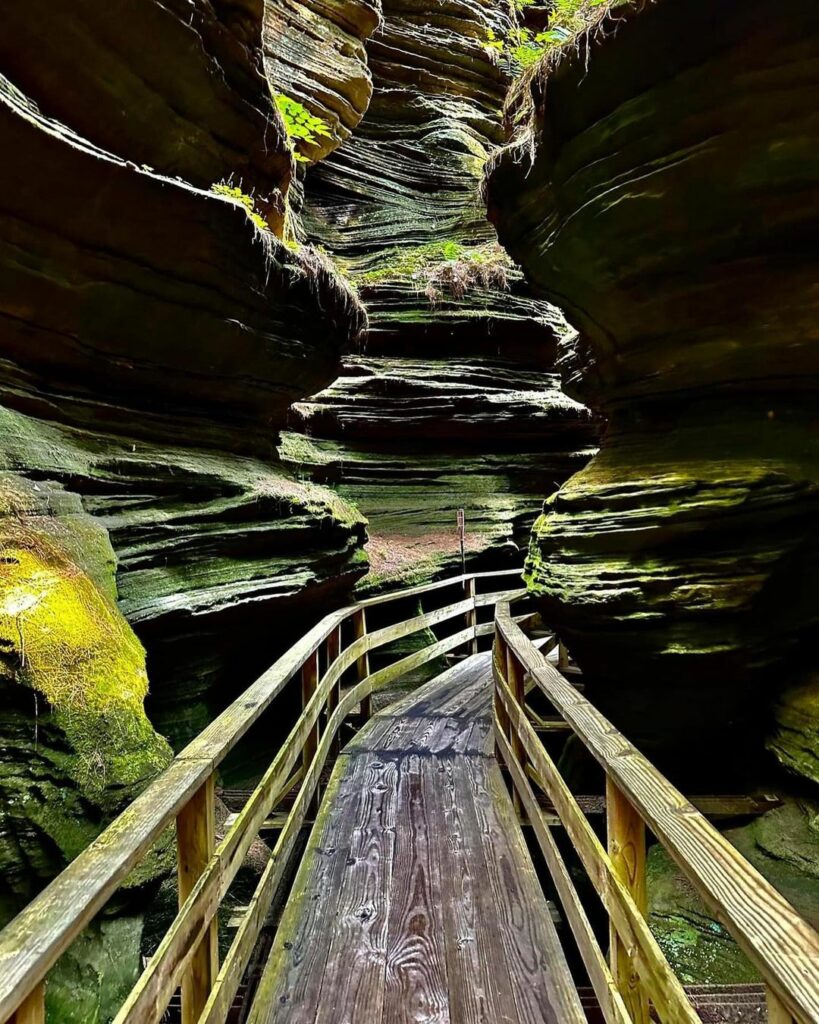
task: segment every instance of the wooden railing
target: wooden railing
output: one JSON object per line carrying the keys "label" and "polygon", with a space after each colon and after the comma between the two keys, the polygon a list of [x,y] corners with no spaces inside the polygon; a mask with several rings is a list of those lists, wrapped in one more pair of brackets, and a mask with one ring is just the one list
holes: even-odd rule
{"label": "wooden railing", "polygon": [[[508,602],[497,606],[493,669],[495,682],[494,719],[497,750],[510,775],[514,795],[533,828],[607,1024],[648,1024],[651,1003],[660,1020],[669,1024],[700,1024],[700,1020],[651,932],[646,919],[646,828],[654,834],[702,897],[710,912],[730,933],[766,982],[769,1024],[817,1024],[819,1020],[819,936],[786,901],[701,814],[547,659],[512,619]],[[536,687],[604,769],[606,780],[607,848],[603,846],[543,745],[531,720],[540,717],[527,706],[526,692]],[[534,791],[547,795],[608,915],[610,925],[609,958],[607,962]],[[567,662],[561,646],[559,664]]]}
{"label": "wooden railing", "polygon": [[[151,1024],[161,1019],[174,992],[181,987],[183,1024],[216,1024],[225,1020],[302,828],[319,798],[319,778],[344,721],[357,706],[365,719],[370,713],[370,695],[412,669],[460,647],[474,653],[479,637],[493,632],[492,621],[479,624],[476,610],[519,595],[519,590],[476,594],[477,582],[520,574],[518,569],[493,573],[469,574],[363,601],[325,616],[175,758],[171,765],[0,934],[0,1021],[14,1020],[15,1024],[40,1024],[44,1019],[44,988],[47,972],[112,896],[126,876],[170,825],[177,829],[179,912],[115,1019],[116,1024]],[[215,846],[214,807],[216,769],[236,744],[291,683],[301,682],[302,712],[262,778],[222,840]],[[260,829],[285,796],[296,795],[242,922],[221,965],[218,960],[216,914]],[[460,599],[434,610],[369,632],[366,615],[372,608],[454,587]],[[458,618],[465,620],[465,627],[376,671],[370,671],[369,653],[397,639]],[[354,674],[354,685],[342,692],[344,674]]]}

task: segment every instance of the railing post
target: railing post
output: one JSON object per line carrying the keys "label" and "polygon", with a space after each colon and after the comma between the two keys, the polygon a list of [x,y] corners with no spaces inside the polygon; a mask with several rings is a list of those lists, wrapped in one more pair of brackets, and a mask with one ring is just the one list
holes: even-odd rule
{"label": "railing post", "polygon": [[[507,646],[506,655],[507,681],[516,705],[523,711],[525,702],[524,675],[523,667],[519,662],[513,650]],[[511,719],[509,719],[509,730],[508,735],[515,758],[525,773],[525,753],[523,744]],[[516,813],[520,817],[522,810],[522,803],[517,790],[513,785],[513,802]]]}
{"label": "railing post", "polygon": [[[329,671],[339,656],[341,649],[341,627],[339,626],[332,630],[327,639],[327,667]],[[327,718],[328,722],[340,702],[341,688],[341,682],[340,677],[333,685],[328,695],[327,702]],[[332,743],[332,750],[335,755],[340,751],[340,731],[337,731]]]}
{"label": "railing post", "polygon": [[[353,619],[355,638],[358,639],[367,635],[366,609],[360,608],[354,615]],[[369,654],[366,650],[357,660],[357,677],[360,682],[370,674]],[[361,710],[362,722],[366,722],[371,717],[372,711],[371,696],[369,695],[361,700]]]}
{"label": "railing post", "polygon": [[44,983],[40,983],[19,1006],[10,1019],[7,1024],[44,1024],[45,1018],[45,1007],[44,998],[45,988]]}
{"label": "railing post", "polygon": [[766,999],[768,1019],[768,1024],[794,1024],[794,1020],[793,1016],[770,987],[766,985]]}
{"label": "railing post", "polygon": [[[504,639],[496,621],[494,635],[493,656],[496,660],[501,674],[505,679],[507,653]],[[493,727],[500,730],[508,734],[509,720],[501,700],[497,693],[498,685],[496,681],[493,695],[494,707],[494,713]],[[503,763],[501,748],[495,743],[495,757],[499,764]]]}
{"label": "railing post", "polygon": [[[187,899],[214,852],[215,838],[215,777],[212,773],[177,815],[178,902],[181,909]],[[217,920],[214,916],[194,953],[182,979],[182,1024],[196,1024],[204,1008],[218,972]]]}
{"label": "railing post", "polygon": [[[304,709],[316,691],[319,673],[319,651],[317,648],[304,662],[301,672],[302,696],[302,709]],[[319,716],[305,738],[302,753],[302,764],[305,777],[309,771],[317,752],[319,743]],[[308,814],[314,817],[320,801],[320,787],[317,782],[314,794],[310,802]]]}
{"label": "railing post", "polygon": [[[606,804],[608,851],[617,875],[628,889],[640,913],[645,917],[647,910],[645,825],[641,817],[611,779],[606,776]],[[634,953],[623,944],[612,925],[610,925],[610,966],[616,983],[634,1024],[649,1024],[650,1020],[648,998],[639,978]]]}
{"label": "railing post", "polygon": [[468,654],[473,655],[478,653],[478,642],[476,634],[477,620],[477,614],[475,605],[476,587],[476,582],[474,577],[469,577],[464,583],[464,589],[466,598],[472,601],[472,608],[465,613],[466,628],[472,630],[472,638],[467,641],[467,650]]}
{"label": "railing post", "polygon": [[569,666],[569,656],[566,647],[562,641],[558,639],[558,660],[557,665],[558,669],[562,671]]}

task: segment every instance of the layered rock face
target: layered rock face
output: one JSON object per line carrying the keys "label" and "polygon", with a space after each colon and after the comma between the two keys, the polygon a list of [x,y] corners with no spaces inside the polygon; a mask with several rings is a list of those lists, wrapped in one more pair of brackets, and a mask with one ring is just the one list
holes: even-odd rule
{"label": "layered rock face", "polygon": [[595,443],[595,429],[585,409],[562,394],[552,370],[557,336],[568,329],[555,309],[531,297],[517,269],[499,247],[477,196],[483,165],[491,147],[501,139],[500,114],[508,78],[485,44],[491,32],[503,33],[510,25],[503,5],[471,0],[443,5],[385,2],[383,23],[366,46],[374,87],[371,105],[353,137],[306,176],[302,221],[304,233],[330,249],[367,304],[370,324],[362,356],[346,361],[342,377],[329,389],[295,405],[281,454],[302,474],[334,483],[342,495],[355,500],[369,519],[371,584],[398,577],[423,577],[459,562],[456,520],[458,507],[466,508],[469,557],[514,557],[542,498],[586,460]]}
{"label": "layered rock face", "polygon": [[[778,693],[815,667],[819,557],[814,524],[819,504],[819,464],[815,412],[819,347],[816,332],[815,250],[819,228],[819,178],[816,168],[819,10],[793,0],[771,12],[762,2],[662,1],[624,16],[614,34],[567,58],[547,82],[536,76],[522,99],[530,102],[531,133],[501,157],[490,178],[490,211],[504,243],[538,289],[562,307],[580,335],[562,339],[559,364],[568,393],[605,414],[609,423],[600,454],[553,497],[535,527],[527,567],[528,582],[590,678],[595,701],[679,778],[747,782],[764,769],[760,742]],[[801,752],[815,748],[816,727],[805,722],[808,699],[800,689],[800,713],[780,705],[791,735],[773,747],[789,767],[816,778]]]}
{"label": "layered rock face", "polygon": [[4,8],[5,29],[0,45],[0,65],[7,76],[49,116],[72,127],[84,138],[135,163],[204,188],[230,178],[254,196],[273,224],[281,225],[292,163],[283,125],[264,74],[261,49],[263,0],[236,3],[229,0],[154,0],[136,5],[120,0],[101,5],[90,0],[11,0]]}
{"label": "layered rock face", "polygon": [[[13,47],[0,46],[0,132],[4,154],[0,193],[0,680],[4,753],[0,785],[0,919],[7,919],[90,841],[168,762],[172,751],[155,727],[180,746],[291,641],[287,615],[339,600],[364,570],[364,519],[331,491],[297,481],[275,456],[289,404],[330,383],[366,320],[360,303],[318,252],[285,246],[264,223],[280,228],[293,158],[262,67],[262,4],[196,2],[129,5],[10,5]],[[110,1018],[138,972],[143,890],[168,870],[168,845],[159,848],[54,974],[47,990],[51,1020],[84,1022]],[[241,183],[255,194],[214,194],[208,187],[219,180]]]}
{"label": "layered rock face", "polygon": [[304,2],[286,0],[280,3],[265,3],[263,44],[268,77],[280,95],[301,105],[323,123],[323,130],[311,140],[296,143],[302,160],[315,162],[325,157],[350,136],[367,109],[372,93],[372,83],[364,42],[376,28],[380,14],[380,0],[310,0]]}

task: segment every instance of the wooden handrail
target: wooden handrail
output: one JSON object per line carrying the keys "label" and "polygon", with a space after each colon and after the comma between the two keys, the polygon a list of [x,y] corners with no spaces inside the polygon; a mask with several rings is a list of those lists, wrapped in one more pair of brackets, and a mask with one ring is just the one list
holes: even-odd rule
{"label": "wooden handrail", "polygon": [[[494,670],[496,744],[541,844],[607,1021],[622,1024],[626,1007],[629,1021],[646,1021],[648,1012],[641,984],[663,1020],[697,1022],[697,1016],[680,1003],[681,987],[668,979],[669,968],[647,928],[641,893],[642,826],[651,830],[702,897],[710,912],[723,924],[766,982],[772,1021],[801,1024],[819,1023],[819,935],[707,819],[544,657],[514,621],[508,602],[496,605]],[[609,809],[609,851],[604,850],[529,721],[524,701],[510,678],[508,664],[527,674],[606,772]],[[592,944],[592,933],[568,876],[555,861],[560,859],[533,792],[530,779],[546,790],[611,918],[614,935],[611,971]],[[612,985],[622,998],[612,999]]]}
{"label": "wooden handrail", "polygon": [[[521,576],[518,569],[460,575],[362,601],[327,614],[174,758],[172,764],[0,933],[0,1021],[24,1019],[29,1024],[43,1020],[43,981],[51,967],[114,893],[121,882],[166,828],[176,823],[179,837],[180,907],[178,915],[116,1019],[144,1024],[160,1019],[175,988],[182,982],[184,1021],[223,1022],[270,904],[318,786],[319,776],[344,720],[359,703],[366,716],[370,694],[405,672],[460,646],[473,650],[477,638],[493,631],[492,623],[477,624],[474,610],[521,593],[509,590],[475,596],[475,580]],[[303,673],[303,712],[269,769],[218,847],[213,851],[212,818],[213,779],[216,768],[284,689]],[[300,788],[246,918],[220,971],[216,960],[214,924],[216,911],[263,822],[297,780]],[[457,585],[467,596],[450,605],[368,633],[365,610]],[[467,614],[468,627],[372,673],[368,653],[392,640]],[[355,664],[359,682],[343,696],[339,690],[342,674]],[[340,629],[348,619],[354,619],[356,639],[343,649]],[[318,679],[319,651],[326,644],[328,670]],[[327,720],[323,731],[319,722],[324,712]]]}

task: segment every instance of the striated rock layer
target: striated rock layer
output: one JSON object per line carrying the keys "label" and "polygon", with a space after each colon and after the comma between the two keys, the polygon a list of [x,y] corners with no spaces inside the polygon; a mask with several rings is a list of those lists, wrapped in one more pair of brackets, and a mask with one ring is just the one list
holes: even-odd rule
{"label": "striated rock layer", "polygon": [[47,115],[69,125],[84,138],[135,163],[204,188],[229,178],[253,195],[272,224],[281,226],[292,161],[285,129],[264,74],[262,55],[262,0],[237,3],[227,0],[147,0],[136,5],[125,0],[110,0],[102,5],[92,0],[10,0],[4,6],[4,31],[0,44],[0,67]]}
{"label": "striated rock layer", "polygon": [[360,506],[370,522],[371,585],[396,576],[420,578],[460,562],[456,526],[457,508],[466,509],[469,557],[515,558],[541,498],[586,461],[596,434],[585,408],[561,395],[552,370],[557,338],[567,327],[555,309],[530,295],[520,272],[499,247],[478,196],[483,164],[501,138],[501,109],[509,78],[486,45],[490,32],[503,33],[509,26],[509,12],[494,2],[463,0],[443,5],[386,1],[383,22],[366,46],[375,89],[368,111],[352,138],[306,175],[302,215],[303,232],[327,247],[357,288],[370,316],[363,357],[346,361],[342,377],[329,389],[295,405],[281,454],[303,474],[331,483]]}
{"label": "striated rock layer", "polygon": [[[262,4],[197,2],[143,3],[134,11],[90,5],[14,5],[8,10],[19,52],[0,47],[0,113],[0,554],[0,745],[0,922],[5,921],[90,841],[168,762],[172,750],[157,728],[178,747],[195,733],[292,640],[290,610],[316,615],[328,601],[340,601],[363,570],[364,519],[330,490],[297,482],[275,455],[290,403],[330,383],[366,320],[362,306],[320,253],[283,245],[258,213],[281,219],[292,159],[261,63]],[[171,867],[165,842],[140,868],[50,978],[47,996],[50,1021],[84,1023],[111,1019],[138,972],[144,896]],[[231,175],[258,188],[256,211],[248,197],[213,194],[208,184]],[[35,61],[36,43],[51,32],[62,37],[44,44]]]}
{"label": "striated rock layer", "polygon": [[[580,335],[562,339],[559,364],[567,391],[608,417],[601,453],[553,497],[533,530],[527,578],[594,685],[594,699],[643,746],[658,743],[657,754],[688,778],[721,760],[725,779],[762,771],[759,751],[772,700],[788,681],[815,664],[819,554],[814,526],[819,506],[819,453],[815,411],[819,366],[816,326],[816,245],[819,238],[819,175],[816,165],[819,9],[788,0],[775,13],[759,0],[729,0],[717,10],[705,0],[664,0],[625,17],[610,37],[586,44],[545,80],[535,76],[521,98],[529,103],[530,133],[499,158],[489,180],[490,211],[503,241],[535,286],[563,308]],[[795,756],[782,759],[804,775],[813,773]],[[698,757],[688,757],[695,736]]]}
{"label": "striated rock layer", "polygon": [[360,121],[369,104],[373,88],[364,43],[376,28],[380,14],[380,0],[283,0],[265,4],[263,41],[266,67],[269,79],[279,94],[303,106],[322,125],[320,133],[311,132],[313,139],[296,142],[302,159],[315,162],[325,157],[349,137]]}

